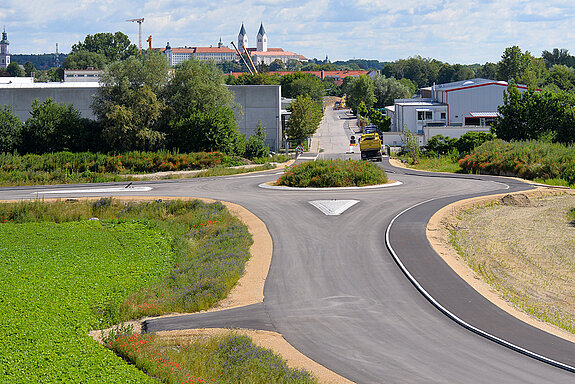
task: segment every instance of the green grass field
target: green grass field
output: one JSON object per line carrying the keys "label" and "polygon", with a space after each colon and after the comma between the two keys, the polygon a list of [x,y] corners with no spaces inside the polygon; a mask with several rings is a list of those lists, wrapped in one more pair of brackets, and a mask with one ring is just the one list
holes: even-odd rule
{"label": "green grass field", "polygon": [[89,337],[88,331],[108,325],[113,321],[109,310],[133,291],[155,282],[170,270],[173,258],[169,240],[140,223],[125,223],[109,224],[97,221],[83,221],[62,223],[44,222],[17,224],[0,224],[1,251],[0,268],[2,318],[0,322],[0,382],[5,383],[49,383],[53,382],[88,383],[104,382],[108,383],[153,382],[144,374]]}
{"label": "green grass field", "polygon": [[[191,312],[209,308],[226,296],[243,273],[252,239],[245,225],[231,215],[221,203],[206,204],[198,201],[173,201],[125,202],[109,199],[93,201],[25,202],[0,205],[0,305],[2,309],[0,321],[0,383],[151,383],[160,381],[173,383],[182,378],[191,379],[190,372],[204,376],[206,380],[193,376],[195,382],[244,382],[240,377],[258,377],[261,383],[276,382],[277,377],[287,377],[286,383],[314,382],[309,374],[287,368],[281,359],[243,339],[237,347],[217,356],[208,353],[201,357],[191,354],[187,345],[172,346],[169,362],[187,360],[193,367],[204,364],[218,368],[215,376],[207,371],[153,370],[156,355],[130,356],[117,341],[106,348],[88,336],[89,331],[108,327],[126,320],[174,312]],[[250,359],[221,367],[221,360],[239,355]],[[227,339],[207,343],[221,351]],[[161,353],[165,346],[157,339],[156,352]],[[149,337],[130,334],[129,338]],[[116,336],[127,337],[119,332]]]}

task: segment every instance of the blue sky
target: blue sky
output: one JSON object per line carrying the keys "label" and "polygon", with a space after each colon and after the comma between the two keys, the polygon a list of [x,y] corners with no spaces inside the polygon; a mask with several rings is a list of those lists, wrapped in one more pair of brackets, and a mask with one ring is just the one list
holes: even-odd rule
{"label": "blue sky", "polygon": [[331,0],[285,0],[205,1],[161,0],[151,1],[77,0],[73,1],[5,0],[0,4],[0,26],[5,25],[11,45],[11,53],[53,53],[58,42],[61,52],[68,52],[72,44],[84,39],[87,34],[121,31],[127,34],[135,44],[138,40],[138,27],[136,23],[127,23],[126,19],[144,17],[143,39],[152,34],[154,47],[164,46],[169,41],[172,47],[183,46],[206,46],[217,44],[220,37],[225,44],[235,40],[243,21],[249,37],[249,45],[254,47],[259,24],[263,21],[270,47],[280,47],[309,57],[324,58],[327,54],[332,61],[361,58],[389,61],[419,55],[453,63],[470,63],[498,62],[505,47],[517,45],[539,57],[543,50],[565,48],[575,55],[574,37],[575,3],[571,0],[500,0],[496,1],[458,0],[357,0],[353,1]]}

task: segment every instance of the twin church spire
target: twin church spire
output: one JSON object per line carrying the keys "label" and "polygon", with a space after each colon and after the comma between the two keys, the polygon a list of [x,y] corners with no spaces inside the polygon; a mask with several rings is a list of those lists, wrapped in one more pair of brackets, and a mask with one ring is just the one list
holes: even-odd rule
{"label": "twin church spire", "polygon": [[[267,34],[261,22],[257,37],[257,46],[256,50],[260,52],[266,52],[268,49],[268,41]],[[243,53],[248,47],[248,38],[243,22],[238,36],[238,46]]]}

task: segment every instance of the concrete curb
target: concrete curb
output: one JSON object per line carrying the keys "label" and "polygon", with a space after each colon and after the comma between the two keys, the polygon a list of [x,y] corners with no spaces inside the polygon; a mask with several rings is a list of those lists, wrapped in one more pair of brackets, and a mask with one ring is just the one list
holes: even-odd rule
{"label": "concrete curb", "polygon": [[266,183],[259,184],[258,187],[266,189],[278,190],[289,191],[343,191],[354,190],[375,189],[393,187],[398,186],[403,184],[402,182],[397,181],[387,184],[382,184],[370,186],[358,187],[340,187],[326,188],[296,187],[278,186],[270,185]]}

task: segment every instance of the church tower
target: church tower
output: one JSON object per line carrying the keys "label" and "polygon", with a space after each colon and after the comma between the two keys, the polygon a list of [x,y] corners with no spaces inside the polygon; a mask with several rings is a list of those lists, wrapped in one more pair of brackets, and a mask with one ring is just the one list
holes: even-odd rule
{"label": "church tower", "polygon": [[241,47],[249,48],[248,47],[248,38],[243,22],[238,37],[238,49],[243,53],[245,49]]}
{"label": "church tower", "polygon": [[9,42],[7,38],[7,34],[4,27],[4,30],[2,34],[2,40],[0,40],[0,68],[6,68],[10,63]]}
{"label": "church tower", "polygon": [[257,51],[264,52],[266,52],[268,48],[268,44],[267,35],[262,23],[261,23],[257,37]]}

